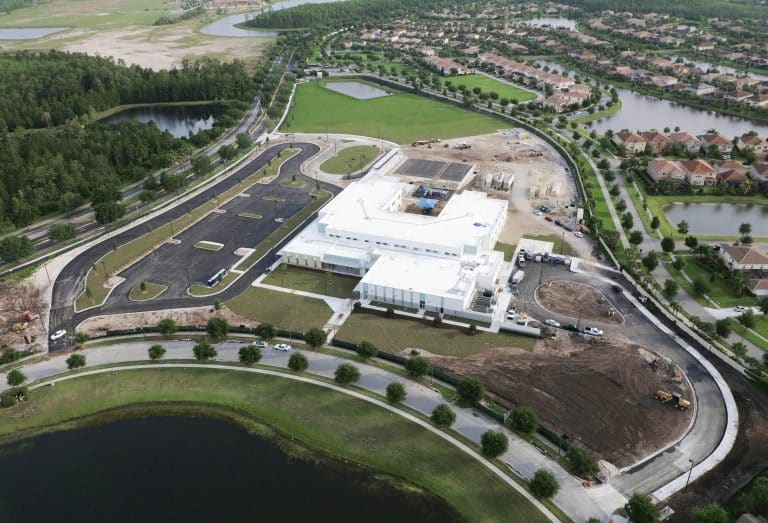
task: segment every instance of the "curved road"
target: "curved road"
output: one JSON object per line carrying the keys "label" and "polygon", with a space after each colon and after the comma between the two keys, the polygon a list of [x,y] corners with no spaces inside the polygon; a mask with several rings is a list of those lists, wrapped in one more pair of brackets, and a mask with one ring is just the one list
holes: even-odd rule
{"label": "curved road", "polygon": [[[84,289],[85,278],[90,268],[102,257],[112,249],[112,242],[122,245],[147,233],[147,225],[156,228],[187,213],[186,207],[196,208],[226,190],[238,184],[239,180],[253,174],[275,158],[279,152],[291,147],[298,148],[300,152],[285,162],[281,169],[279,177],[270,184],[276,186],[292,173],[300,172],[299,166],[320,151],[316,145],[308,143],[281,143],[270,147],[232,174],[194,196],[184,204],[169,209],[144,223],[132,227],[107,240],[98,243],[79,255],[65,266],[54,283],[49,328],[49,333],[64,328],[71,335],[79,323],[90,317],[98,315],[197,306],[212,303],[213,297],[196,297],[190,296],[161,298],[144,302],[131,302],[115,299],[111,295],[104,306],[76,313],[73,306],[77,297]],[[234,297],[246,290],[255,277],[277,260],[276,252],[298,232],[299,228],[278,244],[227,289],[215,297],[223,301]],[[342,189],[319,180],[320,187],[335,195]],[[51,343],[50,351],[65,349],[65,342]],[[316,182],[299,174],[307,184]],[[255,247],[255,245],[240,245],[246,247]],[[187,231],[198,226],[200,221]],[[314,219],[315,213],[308,219]]]}

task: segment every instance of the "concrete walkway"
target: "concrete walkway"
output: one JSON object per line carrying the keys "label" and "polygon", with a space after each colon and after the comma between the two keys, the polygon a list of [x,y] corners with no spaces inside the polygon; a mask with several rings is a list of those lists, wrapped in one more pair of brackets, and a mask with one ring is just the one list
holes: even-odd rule
{"label": "concrete walkway", "polygon": [[[482,434],[490,429],[503,431],[509,439],[509,449],[500,459],[525,479],[530,479],[537,470],[544,468],[551,471],[557,478],[561,489],[553,500],[573,521],[582,522],[593,516],[606,521],[612,512],[623,506],[626,500],[613,486],[604,485],[588,488],[562,468],[557,462],[545,456],[526,441],[500,425],[494,420],[484,416],[471,409],[460,408],[452,405],[457,419],[452,429],[463,437],[479,444]],[[381,368],[355,362],[361,373],[361,378],[357,385],[382,396],[386,394],[386,386],[393,381],[401,381],[406,387],[408,394],[405,405],[428,416],[436,406],[445,402],[440,393],[426,386],[401,377]],[[127,340],[124,344],[88,349],[80,352],[87,356],[88,366],[133,362],[147,359],[147,348],[157,340],[131,342]],[[47,379],[67,371],[65,360],[66,354],[25,366],[23,371],[31,381]],[[306,351],[312,373],[332,379],[336,367],[350,360],[328,354]],[[161,342],[167,351],[166,359],[193,359],[192,341],[168,341]],[[243,343],[225,342],[216,345],[219,362],[238,361],[238,351]],[[265,349],[260,364],[286,368],[290,353]],[[0,391],[7,389],[5,374],[0,373]]]}

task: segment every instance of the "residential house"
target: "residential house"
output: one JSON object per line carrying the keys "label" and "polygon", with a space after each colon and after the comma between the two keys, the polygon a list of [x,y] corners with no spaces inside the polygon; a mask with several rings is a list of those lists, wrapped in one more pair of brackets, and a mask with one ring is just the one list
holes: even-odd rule
{"label": "residential house", "polygon": [[694,153],[699,151],[701,147],[701,142],[698,138],[691,134],[687,132],[677,132],[669,135],[668,137],[673,144],[682,143],[686,148],[689,152]]}
{"label": "residential house", "polygon": [[733,143],[725,136],[719,133],[707,133],[709,134],[699,135],[698,138],[702,144],[702,148],[707,149],[714,145],[723,154],[730,154],[733,148]]}
{"label": "residential house", "polygon": [[661,154],[667,145],[671,144],[672,142],[665,134],[655,131],[641,132],[640,135],[646,140],[646,150],[650,150],[654,154]]}
{"label": "residential house", "polygon": [[682,167],[679,162],[667,160],[663,158],[658,158],[649,162],[647,169],[647,173],[653,180],[658,182],[670,179],[676,180],[681,182],[686,180],[686,172]]}
{"label": "residential house", "polygon": [[722,160],[715,165],[718,180],[728,185],[739,187],[748,179],[747,175],[749,168],[740,163],[733,160]]}
{"label": "residential house", "polygon": [[623,145],[628,153],[633,154],[644,152],[646,148],[647,144],[644,138],[640,135],[636,133],[622,131],[624,132],[615,133],[612,140],[618,145]]}
{"label": "residential house", "polygon": [[715,169],[706,161],[698,159],[681,161],[680,164],[686,172],[686,181],[693,186],[714,185],[717,180]]}
{"label": "residential house", "polygon": [[738,246],[726,244],[722,244],[720,252],[723,259],[733,270],[768,270],[768,255],[758,247],[742,245]]}
{"label": "residential house", "polygon": [[755,134],[745,134],[737,138],[737,147],[741,150],[751,149],[759,156],[764,156],[768,151],[768,142],[766,139]]}
{"label": "residential house", "polygon": [[755,182],[762,183],[768,182],[768,162],[757,162],[751,166],[750,176]]}

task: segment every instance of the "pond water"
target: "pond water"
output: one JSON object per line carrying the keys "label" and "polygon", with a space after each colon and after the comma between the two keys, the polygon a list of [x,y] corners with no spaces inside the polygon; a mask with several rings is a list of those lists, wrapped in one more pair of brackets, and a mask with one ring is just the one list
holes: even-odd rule
{"label": "pond water", "polygon": [[[251,19],[262,11],[244,13],[227,16],[205,26],[201,29],[201,33],[213,36],[232,37],[273,37],[278,35],[279,31],[264,29],[244,29],[235,26]],[[275,11],[306,4],[318,4],[342,1],[344,0],[281,0],[271,5],[266,11]]]}
{"label": "pond water", "polygon": [[675,61],[681,57],[686,64],[691,64],[706,72],[711,69],[715,69],[723,73],[738,75],[748,74],[752,77],[762,81],[768,80],[768,76],[761,74],[737,69],[723,65],[710,63],[709,62],[671,55],[668,59]]}
{"label": "pond water", "polygon": [[0,480],[2,520],[17,523],[46,521],[75,522],[134,522],[165,521],[201,522],[222,521],[351,521],[397,522],[456,521],[458,516],[437,497],[408,495],[361,469],[326,460],[316,463],[290,457],[275,444],[221,420],[201,418],[154,417],[41,435],[0,448]]}
{"label": "pond water", "polygon": [[40,38],[51,34],[67,30],[69,28],[63,27],[40,27],[38,28],[0,28],[0,40],[24,40]]}
{"label": "pond water", "polygon": [[537,26],[550,26],[554,28],[559,28],[576,29],[576,20],[563,17],[539,17],[523,21],[525,24]]}
{"label": "pond water", "polygon": [[358,99],[364,100],[382,97],[388,95],[387,91],[370,85],[358,82],[330,82],[325,84],[326,88],[335,92],[349,96]]}
{"label": "pond water", "polygon": [[176,138],[189,136],[190,131],[193,135],[202,130],[210,129],[213,125],[218,111],[214,106],[206,105],[199,106],[154,106],[130,108],[110,116],[102,120],[103,123],[115,123],[127,120],[137,120],[143,122],[154,122],[159,129],[170,132]]}
{"label": "pond water", "polygon": [[725,235],[738,236],[738,228],[741,223],[751,223],[753,236],[768,237],[768,205],[701,203],[673,203],[664,207],[664,212],[671,224],[676,224],[683,220],[688,221],[690,232],[694,234],[709,235]]}

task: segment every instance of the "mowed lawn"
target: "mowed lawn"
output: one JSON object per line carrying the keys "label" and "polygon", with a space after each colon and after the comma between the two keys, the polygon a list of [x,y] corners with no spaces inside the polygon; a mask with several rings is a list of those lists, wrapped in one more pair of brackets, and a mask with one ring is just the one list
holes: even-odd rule
{"label": "mowed lawn", "polygon": [[511,125],[503,120],[480,114],[429,98],[389,89],[390,95],[367,100],[362,100],[334,92],[324,87],[327,82],[318,80],[298,85],[295,99],[295,106],[281,130],[289,132],[334,132],[384,138],[401,144],[405,144],[424,139],[445,139],[490,133]]}
{"label": "mowed lawn", "polygon": [[389,352],[396,353],[408,348],[417,347],[436,354],[451,356],[469,356],[493,347],[516,347],[531,351],[536,341],[534,338],[504,333],[495,334],[482,332],[470,336],[463,328],[445,326],[437,327],[414,320],[399,317],[395,318],[385,318],[374,314],[362,313],[355,313],[348,318],[336,336],[337,339],[353,343],[369,341],[375,344],[379,349]]}
{"label": "mowed lawn", "polygon": [[523,521],[536,523],[548,521],[529,502],[482,465],[435,434],[382,408],[328,389],[283,378],[241,372],[196,368],[184,369],[154,369],[123,371],[78,378],[34,391],[31,401],[0,413],[0,437],[26,430],[47,427],[104,410],[139,404],[162,403],[167,408],[175,402],[225,408],[237,413],[245,428],[260,434],[278,433],[290,437],[285,443],[287,450],[297,443],[351,463],[362,465],[417,485],[444,499],[468,521]]}
{"label": "mowed lawn", "polygon": [[457,86],[462,85],[466,86],[469,91],[478,86],[484,93],[497,92],[500,98],[506,98],[510,100],[516,100],[523,102],[535,99],[536,95],[532,92],[514,86],[479,74],[471,74],[467,75],[450,76],[444,80],[451,81],[453,85]]}
{"label": "mowed lawn", "polygon": [[327,160],[320,166],[320,170],[326,173],[343,175],[352,173],[361,170],[372,162],[379,155],[379,148],[375,146],[352,146],[341,150],[335,155]]}
{"label": "mowed lawn", "polygon": [[322,328],[332,315],[333,311],[323,300],[310,298],[298,295],[256,287],[250,287],[245,292],[225,304],[236,313],[251,319],[272,324],[279,328],[300,332],[304,332],[313,327]]}
{"label": "mowed lawn", "polygon": [[341,298],[351,298],[353,290],[360,280],[357,278],[330,273],[323,271],[304,269],[283,264],[268,275],[262,282],[266,284]]}

